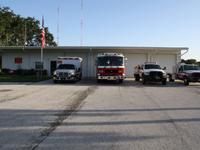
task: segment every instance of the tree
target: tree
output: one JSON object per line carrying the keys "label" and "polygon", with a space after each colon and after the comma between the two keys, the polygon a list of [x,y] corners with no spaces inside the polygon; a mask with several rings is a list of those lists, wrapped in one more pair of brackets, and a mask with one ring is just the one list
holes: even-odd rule
{"label": "tree", "polygon": [[187,64],[196,64],[197,63],[196,59],[189,59],[184,62]]}
{"label": "tree", "polygon": [[[0,7],[0,46],[25,46],[23,45],[30,46],[41,46],[41,34],[40,21],[35,19],[36,18],[30,17],[24,18],[19,15],[15,14],[9,7]],[[49,46],[55,46],[57,45],[55,41],[54,40],[53,34],[49,32],[48,27],[45,27],[45,31],[46,45]]]}
{"label": "tree", "polygon": [[200,66],[200,61],[196,62],[198,61],[195,59],[186,59],[188,60],[181,59],[181,63],[190,64],[195,64],[199,66]]}

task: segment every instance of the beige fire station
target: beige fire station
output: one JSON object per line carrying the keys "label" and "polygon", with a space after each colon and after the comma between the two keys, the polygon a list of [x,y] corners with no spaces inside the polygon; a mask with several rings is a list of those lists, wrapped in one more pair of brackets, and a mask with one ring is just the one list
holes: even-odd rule
{"label": "beige fire station", "polygon": [[[156,62],[162,66],[160,67],[166,67],[168,72],[172,72],[175,65],[180,62],[182,55],[188,51],[188,47],[123,47],[115,46],[117,47],[99,46],[80,46],[82,47],[76,46],[61,46],[57,47],[45,47],[43,51],[43,57],[44,67],[48,72],[49,76],[55,70],[57,57],[66,56],[81,57],[83,60],[83,77],[96,77],[96,68],[95,63],[97,54],[106,52],[107,53],[121,53],[127,58],[126,67],[126,77],[133,77],[133,73],[135,65],[141,64],[147,61],[151,61]],[[41,47],[0,47],[0,69],[4,68],[15,69],[35,69],[36,63],[40,61],[41,53]]]}

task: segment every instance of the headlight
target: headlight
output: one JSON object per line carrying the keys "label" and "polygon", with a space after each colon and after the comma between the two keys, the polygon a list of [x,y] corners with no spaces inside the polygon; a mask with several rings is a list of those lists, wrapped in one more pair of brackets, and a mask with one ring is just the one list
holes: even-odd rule
{"label": "headlight", "polygon": [[167,73],[165,72],[163,72],[163,76],[167,76]]}
{"label": "headlight", "polygon": [[70,72],[71,75],[75,75],[75,73],[74,72]]}
{"label": "headlight", "polygon": [[144,72],[144,75],[149,75],[151,73],[149,72]]}
{"label": "headlight", "polygon": [[118,73],[123,73],[123,70],[118,70]]}
{"label": "headlight", "polygon": [[104,73],[104,70],[98,70],[98,73]]}
{"label": "headlight", "polygon": [[57,75],[57,73],[58,72],[54,71],[53,75]]}

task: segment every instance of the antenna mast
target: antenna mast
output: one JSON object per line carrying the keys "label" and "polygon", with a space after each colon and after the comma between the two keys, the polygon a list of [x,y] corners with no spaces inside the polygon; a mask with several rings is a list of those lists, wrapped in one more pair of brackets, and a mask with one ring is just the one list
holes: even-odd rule
{"label": "antenna mast", "polygon": [[80,23],[81,33],[80,45],[83,46],[83,0],[81,0],[81,19]]}
{"label": "antenna mast", "polygon": [[60,6],[58,6],[57,11],[58,15],[57,13],[58,16],[57,17],[57,44],[59,47],[59,16],[60,10]]}

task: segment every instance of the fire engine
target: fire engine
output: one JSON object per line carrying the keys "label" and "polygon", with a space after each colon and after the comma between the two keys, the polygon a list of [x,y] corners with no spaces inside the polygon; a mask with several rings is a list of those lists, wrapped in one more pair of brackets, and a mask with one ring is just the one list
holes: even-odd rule
{"label": "fire engine", "polygon": [[122,83],[125,78],[125,58],[123,54],[119,53],[99,53],[97,56],[97,75],[97,82],[99,82],[103,80],[110,80],[119,81],[117,82]]}

